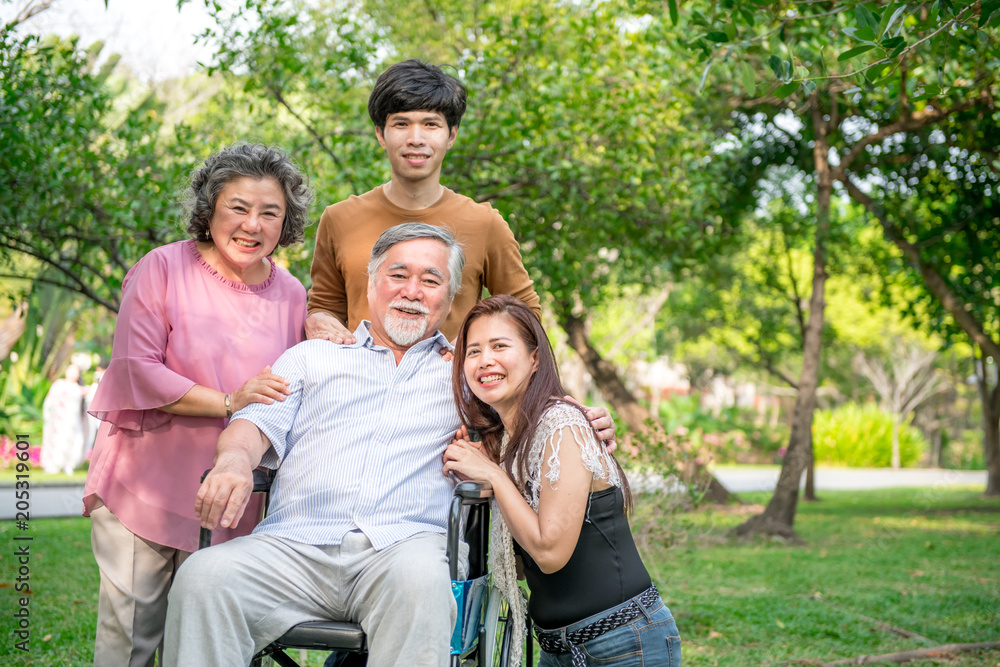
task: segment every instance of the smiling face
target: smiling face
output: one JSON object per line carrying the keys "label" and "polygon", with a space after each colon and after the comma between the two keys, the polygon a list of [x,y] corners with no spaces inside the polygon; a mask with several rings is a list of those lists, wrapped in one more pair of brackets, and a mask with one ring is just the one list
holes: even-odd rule
{"label": "smiling face", "polygon": [[417,342],[433,335],[449,314],[452,299],[449,295],[450,274],[448,269],[449,249],[441,242],[427,237],[395,244],[388,250],[374,278],[369,281],[368,294],[372,336],[378,344],[403,352]]}
{"label": "smiling face", "polygon": [[538,354],[536,350],[530,350],[522,338],[520,331],[508,318],[498,315],[480,317],[472,322],[468,330],[463,368],[467,384],[475,396],[496,410],[506,426],[513,424],[513,414],[533,375],[538,368]]}
{"label": "smiling face", "polygon": [[458,127],[449,128],[444,116],[437,111],[419,110],[388,114],[384,128],[376,128],[376,135],[380,144],[387,152],[394,181],[416,183],[429,179],[438,180],[444,157],[455,141]]}
{"label": "smiling face", "polygon": [[225,276],[249,284],[262,281],[269,275],[269,265],[265,260],[274,250],[279,241],[285,216],[286,201],[280,184],[273,178],[256,179],[249,177],[241,177],[229,182],[221,191],[216,202],[210,225],[210,231],[215,256],[208,262]]}

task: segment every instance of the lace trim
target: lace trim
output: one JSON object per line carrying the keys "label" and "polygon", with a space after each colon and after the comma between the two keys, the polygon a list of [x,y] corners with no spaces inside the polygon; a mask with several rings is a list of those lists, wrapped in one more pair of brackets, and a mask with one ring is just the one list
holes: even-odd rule
{"label": "lace trim", "polygon": [[[568,426],[575,442],[579,446],[584,466],[594,474],[594,479],[605,479],[614,486],[621,486],[617,469],[602,443],[598,441],[586,417],[574,406],[558,402],[544,412],[534,435],[528,453],[528,478],[523,485],[530,491],[525,499],[537,513],[540,489],[542,460],[546,445],[551,444],[552,452],[547,461],[550,470],[545,476],[552,488],[556,488],[560,473],[560,450],[563,438],[563,429]],[[515,641],[511,648],[508,665],[512,667],[520,664],[526,630],[524,622],[527,604],[517,583],[513,539],[494,499],[492,503],[492,521],[489,556],[489,565],[495,586],[503,594],[511,609]],[[501,451],[506,450],[509,440],[506,433],[501,443]],[[515,461],[514,474],[518,474],[518,463]]]}
{"label": "lace trim", "polygon": [[268,278],[262,283],[251,285],[234,281],[222,275],[213,267],[207,262],[198,249],[196,241],[192,239],[185,242],[185,243],[196,260],[208,273],[221,283],[237,291],[257,293],[267,290],[274,282],[277,279],[278,269],[272,257],[266,257],[270,264],[270,272]]}
{"label": "lace trim", "polygon": [[[564,435],[564,430],[567,426],[580,450],[583,464],[593,475],[595,480],[604,479],[614,486],[622,485],[617,469],[602,443],[597,440],[592,428],[584,415],[576,407],[562,403],[557,403],[548,409],[542,416],[528,452],[528,480],[516,480],[531,492],[526,499],[537,512],[539,495],[543,454],[547,446],[551,446],[551,453],[546,462],[550,470],[545,476],[551,488],[555,489],[561,473],[560,451]],[[507,440],[505,435],[502,448],[506,448]],[[514,470],[516,476],[519,467],[515,463]]]}

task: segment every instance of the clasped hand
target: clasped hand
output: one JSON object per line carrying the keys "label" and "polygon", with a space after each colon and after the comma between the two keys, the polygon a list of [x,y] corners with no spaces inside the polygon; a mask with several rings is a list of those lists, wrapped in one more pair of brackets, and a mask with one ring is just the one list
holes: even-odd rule
{"label": "clasped hand", "polygon": [[467,428],[463,425],[456,433],[455,437],[447,448],[443,456],[444,472],[446,476],[451,472],[455,472],[465,480],[490,480],[492,474],[501,471],[498,465],[488,457],[481,443],[470,442]]}

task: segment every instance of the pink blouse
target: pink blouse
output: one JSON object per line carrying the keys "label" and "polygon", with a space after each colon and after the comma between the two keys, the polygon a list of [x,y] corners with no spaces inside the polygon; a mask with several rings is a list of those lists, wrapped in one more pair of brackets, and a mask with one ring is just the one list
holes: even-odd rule
{"label": "pink blouse", "polygon": [[[212,466],[217,439],[227,423],[227,419],[173,415],[157,409],[181,399],[195,384],[225,392],[233,392],[303,338],[307,294],[298,280],[272,262],[270,278],[258,285],[246,285],[224,278],[205,262],[192,239],[163,246],[147,254],[126,275],[115,334],[111,361],[88,411],[101,421],[84,491],[84,515],[105,504],[131,532],[154,543],[194,552],[200,529],[193,510],[201,474]],[[214,531],[213,543],[249,533],[259,518],[259,501],[253,500],[236,528]]]}

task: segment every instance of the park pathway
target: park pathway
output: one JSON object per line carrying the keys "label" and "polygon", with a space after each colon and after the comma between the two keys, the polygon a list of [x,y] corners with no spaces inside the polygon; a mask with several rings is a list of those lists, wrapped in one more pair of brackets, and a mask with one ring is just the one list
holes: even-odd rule
{"label": "park pathway", "polygon": [[[931,488],[942,486],[966,485],[986,487],[986,471],[965,471],[934,469],[870,469],[816,468],[816,491],[843,490],[862,490],[901,487]],[[41,473],[32,475],[30,494],[30,517],[37,518],[81,516],[83,484],[63,483],[38,484]],[[780,470],[776,466],[720,467],[714,471],[716,478],[732,492],[770,491],[774,489]],[[12,482],[0,483],[0,520],[15,519],[16,505],[15,489]]]}

